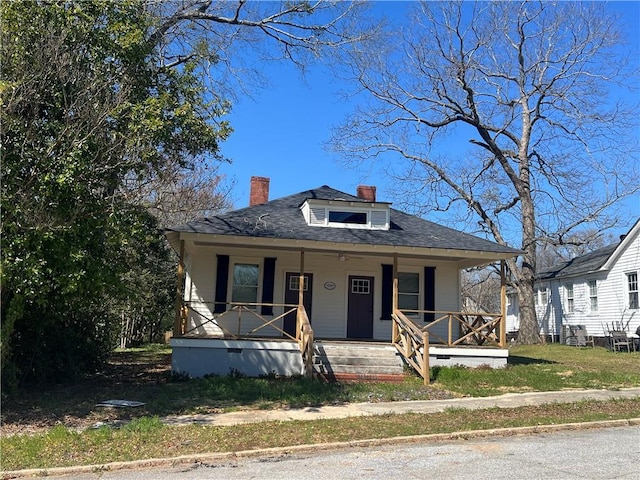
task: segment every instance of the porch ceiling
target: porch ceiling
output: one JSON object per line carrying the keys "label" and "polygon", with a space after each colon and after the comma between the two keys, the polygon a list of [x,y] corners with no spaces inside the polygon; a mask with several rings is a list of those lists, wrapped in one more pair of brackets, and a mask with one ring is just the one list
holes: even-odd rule
{"label": "porch ceiling", "polygon": [[199,247],[226,248],[245,248],[268,249],[274,251],[303,252],[313,254],[354,254],[375,257],[386,256],[390,257],[397,255],[401,258],[409,258],[454,262],[461,268],[465,268],[487,264],[513,257],[512,253],[449,249],[410,247],[379,245],[369,245],[333,242],[274,239],[255,237],[218,235],[180,232],[168,232],[167,237],[175,250],[179,250],[180,239]]}

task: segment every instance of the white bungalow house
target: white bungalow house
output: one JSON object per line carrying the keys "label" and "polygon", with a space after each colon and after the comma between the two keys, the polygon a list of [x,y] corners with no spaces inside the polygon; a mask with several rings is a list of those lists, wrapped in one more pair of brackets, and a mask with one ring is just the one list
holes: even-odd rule
{"label": "white bungalow house", "polygon": [[[619,242],[561,263],[537,274],[535,284],[535,306],[541,334],[552,340],[569,343],[576,329],[584,330],[600,344],[604,344],[610,330],[624,330],[632,338],[640,325],[639,285],[638,280],[640,273],[640,221],[639,219],[626,235],[622,236]],[[509,332],[515,332],[519,329],[517,296],[508,295],[507,328]]]}
{"label": "white bungalow house", "polygon": [[507,358],[504,312],[460,314],[460,271],[469,267],[499,262],[517,255],[519,251],[393,209],[389,203],[376,200],[376,187],[360,186],[355,196],[324,186],[268,201],[269,178],[251,177],[250,206],[167,229],[165,235],[180,257],[176,303],[176,319],[172,338],[173,370],[195,376],[237,372],[248,376],[310,374],[333,367],[319,365],[318,358],[331,342],[350,341],[359,346],[381,344],[428,379],[429,366],[457,363],[503,366]]}

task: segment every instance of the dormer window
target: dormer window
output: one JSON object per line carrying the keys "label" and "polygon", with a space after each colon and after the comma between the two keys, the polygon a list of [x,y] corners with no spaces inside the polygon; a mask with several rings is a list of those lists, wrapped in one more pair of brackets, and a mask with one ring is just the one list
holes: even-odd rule
{"label": "dormer window", "polygon": [[354,224],[365,225],[368,223],[367,218],[367,212],[357,212],[339,211],[329,210],[329,223]]}
{"label": "dormer window", "polygon": [[307,200],[301,207],[305,220],[309,226],[379,230],[388,230],[390,221],[389,218],[389,204],[385,203],[375,203],[359,202],[344,200],[314,200]]}

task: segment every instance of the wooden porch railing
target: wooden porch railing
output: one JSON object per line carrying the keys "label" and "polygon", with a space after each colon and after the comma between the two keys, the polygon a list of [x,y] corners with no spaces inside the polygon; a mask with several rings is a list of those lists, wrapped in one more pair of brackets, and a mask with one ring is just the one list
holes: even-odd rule
{"label": "wooden porch railing", "polygon": [[[429,345],[439,345],[451,347],[460,346],[492,346],[504,348],[506,343],[504,319],[502,314],[449,312],[409,310],[402,311],[395,309],[392,315],[392,343],[409,364],[421,375],[426,385],[430,381],[429,372]],[[436,317],[433,321],[423,325],[419,325],[409,318],[406,313],[432,314]],[[444,329],[447,333],[445,338],[439,331]]]}
{"label": "wooden porch railing", "polygon": [[[311,376],[313,371],[313,350],[314,334],[304,306],[285,304],[248,303],[227,303],[227,309],[223,312],[209,316],[197,308],[193,308],[190,302],[184,302],[180,312],[181,335],[185,336],[209,324],[218,329],[224,338],[275,337],[264,333],[270,330],[276,330],[276,339],[280,336],[296,342],[299,347],[302,357],[305,376]],[[296,314],[296,331],[294,336],[283,330],[277,323],[287,315]],[[281,314],[268,318],[258,313],[258,307],[282,308]],[[260,323],[255,328],[242,332],[243,316],[246,323],[246,315],[258,319]],[[204,320],[188,329],[188,319],[190,311]],[[214,302],[197,302],[197,306],[213,305]],[[229,323],[236,324],[235,333],[229,327]]]}
{"label": "wooden porch railing", "polygon": [[298,306],[296,328],[296,338],[301,352],[304,369],[304,376],[310,378],[313,376],[313,366],[314,344],[314,334],[304,306]]}
{"label": "wooden porch railing", "polygon": [[408,364],[414,368],[422,377],[426,386],[430,381],[429,354],[428,344],[430,344],[428,331],[423,331],[414,323],[410,320],[399,310],[395,310],[392,314],[393,323],[392,328],[392,343]]}

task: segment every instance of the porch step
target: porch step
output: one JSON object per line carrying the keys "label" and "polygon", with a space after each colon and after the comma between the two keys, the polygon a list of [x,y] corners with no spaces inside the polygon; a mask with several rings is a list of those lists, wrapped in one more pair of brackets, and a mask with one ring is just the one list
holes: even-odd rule
{"label": "porch step", "polygon": [[314,358],[314,367],[317,374],[327,379],[347,379],[372,380],[377,379],[387,381],[394,379],[401,379],[404,375],[404,371],[402,359],[397,353],[394,347],[388,344],[338,342],[316,342],[314,346],[315,353]]}

